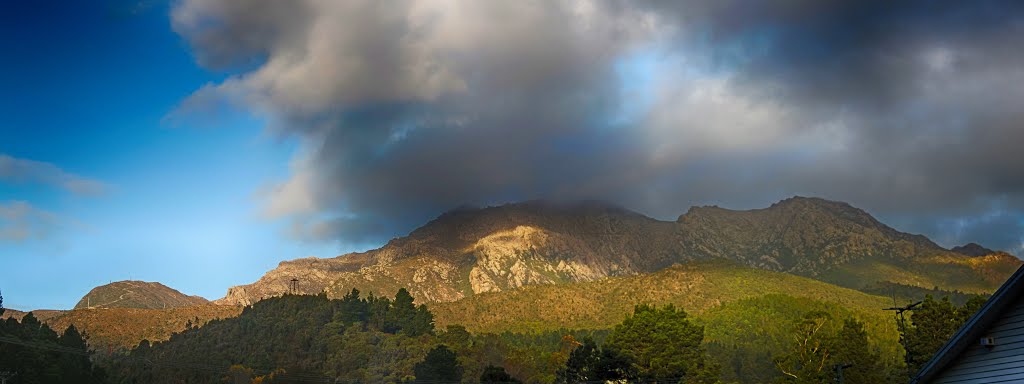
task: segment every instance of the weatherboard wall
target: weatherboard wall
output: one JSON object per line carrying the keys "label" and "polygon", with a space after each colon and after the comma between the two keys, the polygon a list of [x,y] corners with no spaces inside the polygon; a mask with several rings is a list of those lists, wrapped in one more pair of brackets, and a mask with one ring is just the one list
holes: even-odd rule
{"label": "weatherboard wall", "polygon": [[981,345],[980,338],[964,351],[941,373],[931,383],[1019,383],[1024,382],[1024,299],[1017,297],[1012,304],[988,330],[983,337],[994,337],[995,346],[988,347]]}

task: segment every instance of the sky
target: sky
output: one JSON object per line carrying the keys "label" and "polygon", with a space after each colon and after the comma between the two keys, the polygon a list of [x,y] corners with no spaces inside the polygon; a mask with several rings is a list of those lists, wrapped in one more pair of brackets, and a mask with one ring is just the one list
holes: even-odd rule
{"label": "sky", "polygon": [[864,209],[897,229],[924,234],[946,247],[972,242],[1024,256],[1024,162],[1017,156],[1024,137],[1024,75],[1024,4],[1012,1],[705,1],[603,0],[487,2],[463,0],[313,0],[47,1],[9,3],[0,13],[0,281],[5,306],[17,309],[70,308],[93,286],[124,279],[158,281],[189,294],[219,299],[229,286],[251,282],[283,260],[311,256],[326,257],[376,247],[453,207],[536,199],[601,199],[670,221],[691,206],[713,204],[736,209],[759,208],[795,194],[841,200]]}

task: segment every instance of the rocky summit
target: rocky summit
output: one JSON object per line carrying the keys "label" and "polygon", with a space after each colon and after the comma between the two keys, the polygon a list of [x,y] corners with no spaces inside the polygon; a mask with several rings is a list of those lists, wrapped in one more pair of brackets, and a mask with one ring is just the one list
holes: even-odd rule
{"label": "rocky summit", "polygon": [[233,287],[216,303],[244,305],[294,290],[300,293],[325,293],[335,298],[354,288],[379,295],[389,295],[404,286],[421,302],[450,302],[481,293],[505,291],[528,285],[571,283],[655,272],[676,264],[722,259],[755,268],[800,275],[856,289],[882,281],[928,288],[937,287],[973,292],[990,292],[1021,264],[1020,260],[1005,253],[974,257],[944,249],[923,236],[904,233],[887,226],[866,212],[845,203],[796,196],[763,209],[733,210],[710,206],[692,208],[675,221],[659,221],[624,208],[600,202],[560,203],[534,201],[484,208],[462,208],[448,212],[401,238],[396,238],[379,249],[324,259],[310,258],[285,261],[252,284]]}
{"label": "rocky summit", "polygon": [[974,242],[954,247],[950,250],[953,252],[973,257],[991,255],[991,254],[1004,253],[1000,251],[994,251]]}

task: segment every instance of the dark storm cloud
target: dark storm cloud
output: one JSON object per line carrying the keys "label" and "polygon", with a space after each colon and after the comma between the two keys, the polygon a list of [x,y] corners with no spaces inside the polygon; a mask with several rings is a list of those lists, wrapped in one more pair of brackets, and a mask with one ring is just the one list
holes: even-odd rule
{"label": "dark storm cloud", "polygon": [[[680,2],[615,1],[531,2],[422,1],[291,2],[283,10],[280,1],[190,0],[175,7],[173,25],[192,45],[201,64],[219,68],[253,68],[199,90],[182,108],[217,100],[236,104],[266,118],[277,132],[302,138],[304,147],[292,164],[292,178],[267,192],[269,215],[291,217],[299,235],[366,241],[399,233],[446,209],[466,203],[483,204],[531,198],[599,198],[619,202],[659,217],[672,217],[698,202],[750,208],[796,193],[849,201],[882,216],[909,223],[908,229],[943,235],[921,217],[959,218],[986,215],[996,199],[1011,220],[1024,210],[1024,162],[1015,160],[1016,146],[1023,142],[1024,56],[1017,40],[1023,31],[1021,6],[1014,2],[738,1]],[[650,61],[633,72],[630,63]]]}

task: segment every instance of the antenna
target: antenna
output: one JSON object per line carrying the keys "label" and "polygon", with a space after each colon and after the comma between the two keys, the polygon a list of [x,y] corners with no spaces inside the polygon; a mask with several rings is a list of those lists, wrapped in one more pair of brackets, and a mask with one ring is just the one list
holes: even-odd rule
{"label": "antenna", "polygon": [[894,303],[894,307],[882,309],[889,311],[894,311],[898,317],[898,327],[901,334],[901,339],[905,352],[905,362],[908,368],[908,376],[914,374],[909,369],[912,357],[907,343],[906,334],[906,328],[904,312],[912,310],[923,302],[919,301],[915,303],[909,304],[903,307],[896,306],[895,301],[895,296],[893,297]]}
{"label": "antenna", "polygon": [[289,292],[289,293],[294,294],[299,294],[298,283],[299,283],[299,279],[293,277],[290,281]]}

